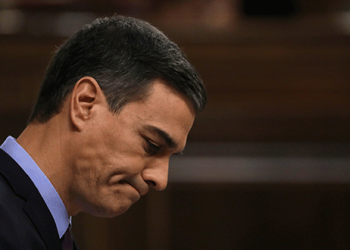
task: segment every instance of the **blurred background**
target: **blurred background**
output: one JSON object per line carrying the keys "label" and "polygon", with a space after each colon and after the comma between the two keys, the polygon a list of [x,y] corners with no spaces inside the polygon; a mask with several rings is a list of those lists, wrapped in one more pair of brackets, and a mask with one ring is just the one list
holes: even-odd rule
{"label": "blurred background", "polygon": [[171,160],[168,189],[163,192],[151,192],[124,214],[114,219],[103,219],[81,214],[74,218],[73,229],[81,250],[108,249],[147,249],[152,250],[205,249],[299,249],[350,249],[350,16],[350,1],[337,0],[135,0],[0,0],[0,141],[10,135],[17,137],[24,128],[52,53],[67,37],[97,17],[121,14],[140,18],[150,22],[179,44],[204,80],[209,94],[209,101],[206,110],[198,116],[190,136],[184,155]]}

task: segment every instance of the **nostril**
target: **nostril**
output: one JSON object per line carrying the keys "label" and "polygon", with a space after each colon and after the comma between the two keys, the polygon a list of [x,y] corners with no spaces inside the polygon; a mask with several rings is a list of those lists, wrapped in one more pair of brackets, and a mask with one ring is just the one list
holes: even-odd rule
{"label": "nostril", "polygon": [[156,185],[157,184],[153,181],[147,181],[147,184],[152,187],[155,187]]}

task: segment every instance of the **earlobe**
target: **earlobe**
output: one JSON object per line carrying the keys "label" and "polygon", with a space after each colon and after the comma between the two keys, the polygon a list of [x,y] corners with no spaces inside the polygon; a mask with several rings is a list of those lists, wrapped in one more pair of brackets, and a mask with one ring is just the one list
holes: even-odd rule
{"label": "earlobe", "polygon": [[102,91],[99,86],[97,82],[94,78],[90,77],[83,77],[77,81],[71,94],[70,107],[70,116],[72,124],[78,131],[82,131],[86,122],[91,118],[91,111],[96,104],[100,95]]}

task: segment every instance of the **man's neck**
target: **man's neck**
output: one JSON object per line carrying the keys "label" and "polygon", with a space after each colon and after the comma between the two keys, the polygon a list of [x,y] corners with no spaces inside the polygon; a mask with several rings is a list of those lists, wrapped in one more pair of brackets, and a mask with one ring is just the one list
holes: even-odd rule
{"label": "man's neck", "polygon": [[46,123],[42,123],[34,122],[29,124],[17,139],[17,143],[29,154],[47,177],[55,188],[65,205],[69,214],[72,215],[70,205],[68,201],[70,200],[69,195],[69,187],[72,180],[71,179],[72,175],[70,171],[69,159],[68,158],[70,154],[65,151],[69,150],[69,145],[66,144],[69,142],[69,128],[65,127],[61,122],[59,116],[55,116]]}

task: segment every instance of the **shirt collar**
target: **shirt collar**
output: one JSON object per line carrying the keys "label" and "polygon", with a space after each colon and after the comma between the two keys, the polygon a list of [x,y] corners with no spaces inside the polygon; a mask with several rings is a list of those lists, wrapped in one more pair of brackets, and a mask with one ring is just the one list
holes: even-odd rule
{"label": "shirt collar", "polygon": [[54,219],[60,239],[63,236],[71,222],[71,218],[69,217],[65,206],[62,200],[54,187],[50,181],[35,162],[30,156],[16,141],[13,137],[9,136],[5,141],[0,147],[3,150],[12,157],[23,170],[27,174],[34,184],[38,190],[44,200]]}

